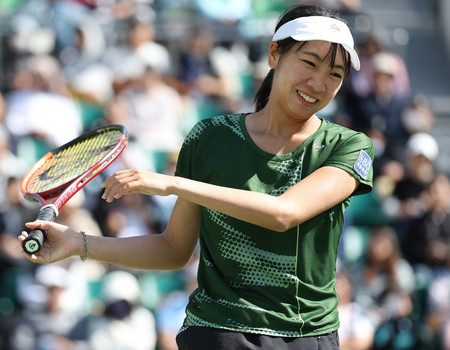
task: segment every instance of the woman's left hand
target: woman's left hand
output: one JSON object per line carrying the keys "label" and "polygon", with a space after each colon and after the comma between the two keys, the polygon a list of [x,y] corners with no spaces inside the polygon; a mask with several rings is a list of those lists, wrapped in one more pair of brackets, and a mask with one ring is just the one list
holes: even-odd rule
{"label": "woman's left hand", "polygon": [[138,193],[148,195],[155,195],[166,196],[170,194],[170,185],[174,177],[172,176],[160,174],[137,168],[129,169],[116,172],[104,181],[101,187],[105,189],[104,193],[101,197],[108,202],[112,202],[114,199],[118,199],[124,195]]}

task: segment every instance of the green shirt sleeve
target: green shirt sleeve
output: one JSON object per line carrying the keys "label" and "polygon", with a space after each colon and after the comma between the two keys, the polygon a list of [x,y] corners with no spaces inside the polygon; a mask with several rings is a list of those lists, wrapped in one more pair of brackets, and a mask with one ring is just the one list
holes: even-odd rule
{"label": "green shirt sleeve", "polygon": [[344,138],[336,144],[336,146],[330,156],[322,166],[334,166],[345,170],[354,176],[360,183],[353,195],[358,195],[365,194],[371,191],[373,187],[373,166],[374,152],[372,140],[364,134],[355,132],[349,138]]}

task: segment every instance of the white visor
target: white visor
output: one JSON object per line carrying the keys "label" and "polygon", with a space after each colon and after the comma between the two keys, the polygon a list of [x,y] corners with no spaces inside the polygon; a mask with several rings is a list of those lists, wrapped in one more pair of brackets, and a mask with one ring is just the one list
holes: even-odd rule
{"label": "white visor", "polygon": [[277,41],[291,37],[292,38],[297,41],[307,41],[318,40],[327,41],[333,43],[341,44],[349,54],[351,59],[351,63],[355,70],[360,70],[360,61],[357,53],[354,48],[354,41],[349,28],[344,22],[336,19],[322,16],[308,16],[295,19],[284,24],[277,30],[273,37],[272,41]]}

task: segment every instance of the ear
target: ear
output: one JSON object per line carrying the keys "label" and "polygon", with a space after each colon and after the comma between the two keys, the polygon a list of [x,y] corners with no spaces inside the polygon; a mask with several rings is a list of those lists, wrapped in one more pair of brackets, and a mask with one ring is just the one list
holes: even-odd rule
{"label": "ear", "polygon": [[268,59],[268,63],[270,68],[275,69],[277,66],[280,58],[280,54],[278,50],[278,43],[273,41],[270,44],[269,48]]}

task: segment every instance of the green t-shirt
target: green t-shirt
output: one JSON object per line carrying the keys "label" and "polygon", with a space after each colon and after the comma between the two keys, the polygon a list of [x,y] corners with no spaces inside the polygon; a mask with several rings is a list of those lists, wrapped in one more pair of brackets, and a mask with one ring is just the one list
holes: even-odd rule
{"label": "green t-shirt", "polygon": [[[203,208],[200,232],[200,257],[198,275],[198,288],[191,294],[184,326],[202,326],[227,329],[232,331],[291,337],[319,335],[334,331],[340,327],[337,308],[338,298],[334,288],[337,252],[344,221],[344,210],[349,204],[349,198],[343,202],[300,225],[282,233],[269,230],[234,218],[208,208]],[[198,122],[187,136],[180,153],[176,175],[217,185],[265,193],[278,196],[320,167],[332,166],[344,169],[361,182],[354,195],[366,193],[372,189],[372,172],[373,146],[371,140],[365,135],[323,120],[319,129],[291,153],[280,155],[267,153],[256,146],[245,127],[245,114],[219,116]]]}

